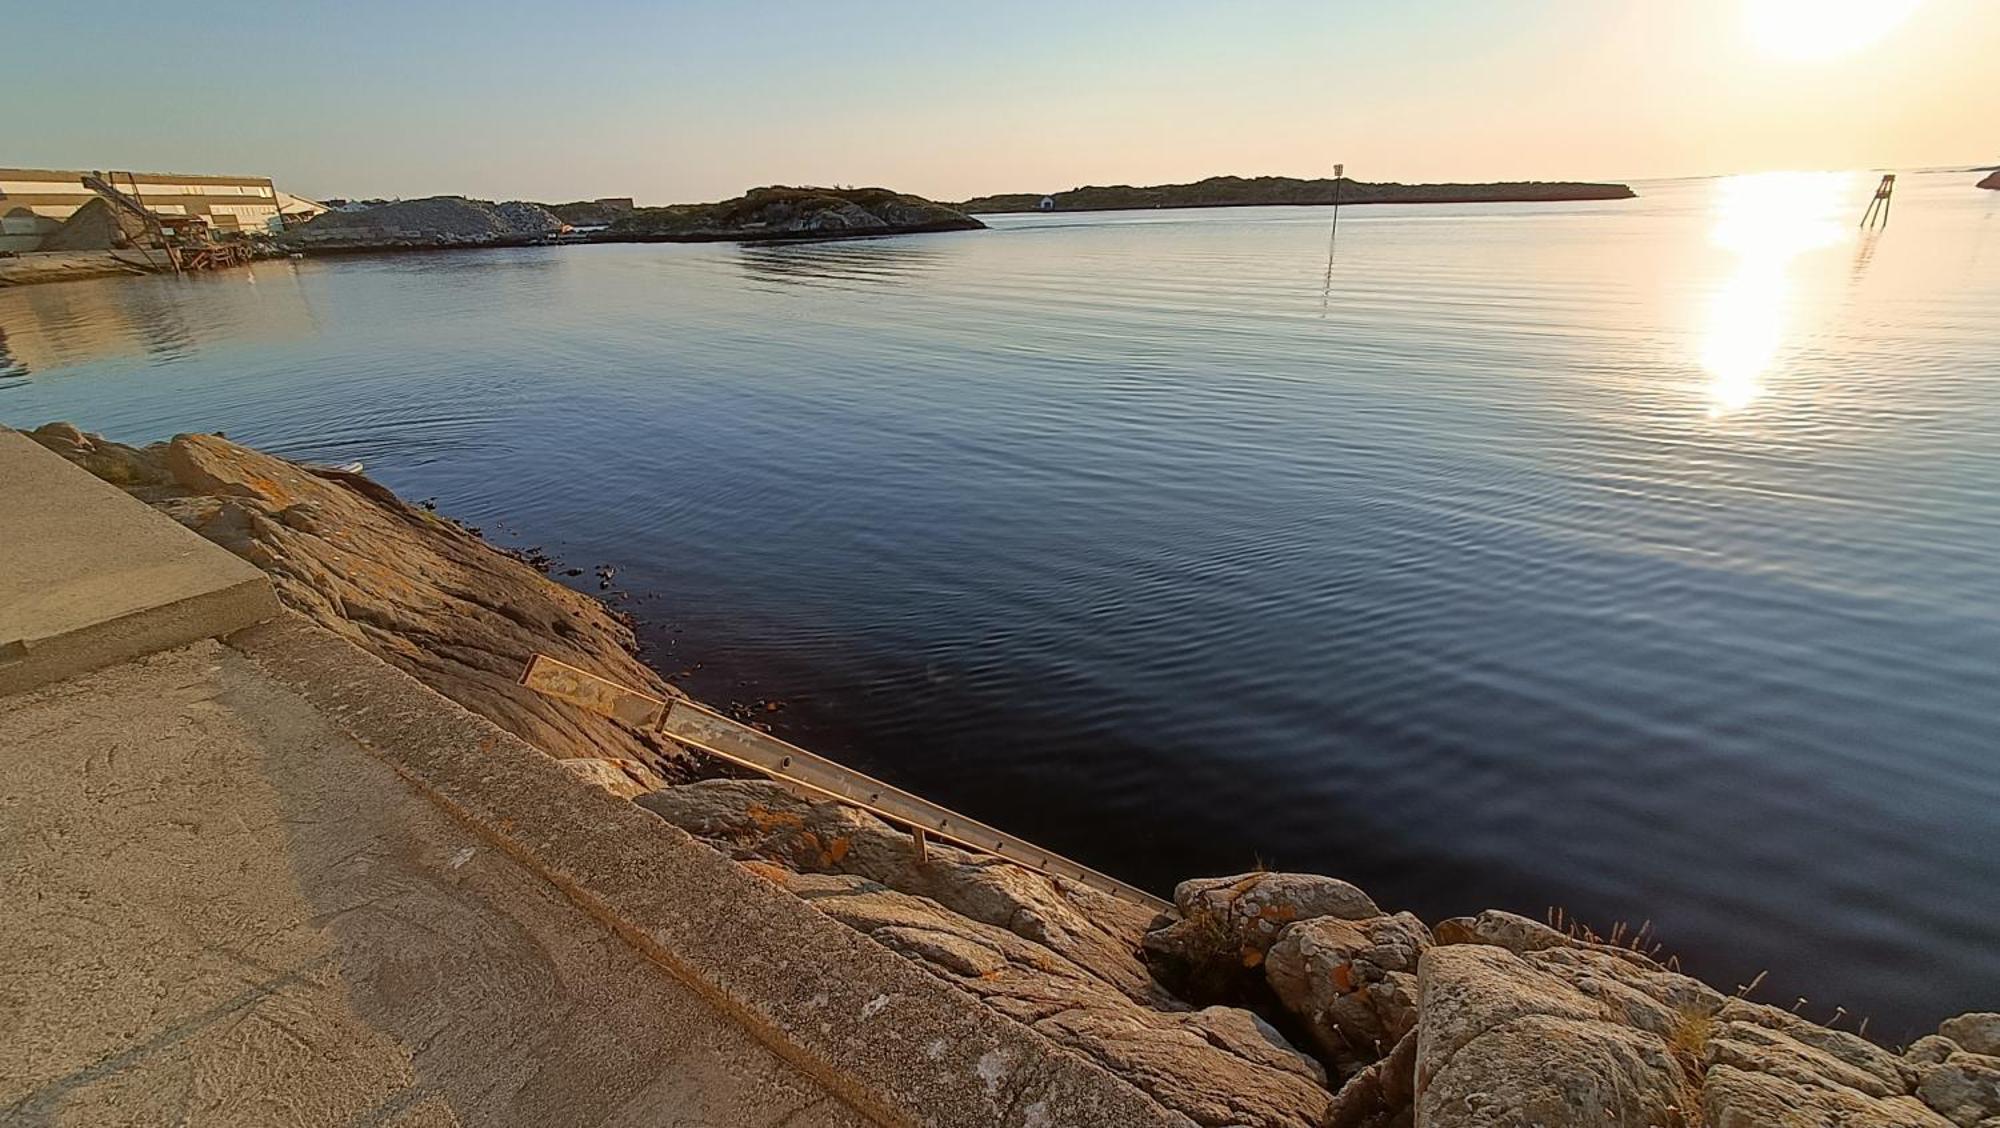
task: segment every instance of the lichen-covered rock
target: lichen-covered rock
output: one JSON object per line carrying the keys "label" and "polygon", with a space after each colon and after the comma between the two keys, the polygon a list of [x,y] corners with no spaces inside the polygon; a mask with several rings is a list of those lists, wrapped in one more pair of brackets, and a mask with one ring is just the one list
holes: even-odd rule
{"label": "lichen-covered rock", "polygon": [[752,870],[789,889],[823,912],[917,962],[936,975],[1056,1042],[1101,1064],[1202,1126],[1253,1125],[1263,1128],[1317,1128],[1333,1100],[1319,1065],[1290,1046],[1279,1033],[1247,1012],[1219,1006],[1196,1011],[1164,999],[1156,1006],[1143,1005],[1048,947],[1008,929],[963,917],[932,900],[891,889],[857,874],[799,873],[775,864],[752,861]]}
{"label": "lichen-covered rock", "polygon": [[2000,1056],[2000,1012],[1968,1012],[1947,1020],[1940,1024],[1938,1035],[1948,1039],[1967,1052],[1989,1056]]}
{"label": "lichen-covered rock", "polygon": [[1296,1017],[1343,1076],[1350,1075],[1387,1054],[1416,1025],[1418,1010],[1417,966],[1424,951],[1433,946],[1429,930],[1410,913],[1354,921],[1322,916],[1288,925],[1268,952],[1263,970],[1279,1002]]}
{"label": "lichen-covered rock", "polygon": [[1773,1075],[1739,1069],[1721,1064],[1709,1067],[1704,1078],[1701,1105],[1708,1128],[1943,1128],[1951,1128],[1951,1124],[1908,1095],[1876,1100],[1846,1088],[1804,1084]]}
{"label": "lichen-covered rock", "polygon": [[1610,1023],[1530,1014],[1481,1031],[1417,1086],[1416,1123],[1437,1128],[1659,1128],[1684,1124],[1691,1091],[1677,1063],[1659,1039]]}
{"label": "lichen-covered rock", "polygon": [[2000,1057],[1964,1052],[1949,1055],[1943,1063],[1923,1069],[1917,1093],[1925,1104],[1960,1128],[1978,1128],[1989,1118],[2000,1118]]}
{"label": "lichen-covered rock", "polygon": [[768,781],[712,780],[661,791],[639,798],[640,805],[739,859],[772,861],[802,873],[851,873],[903,892],[927,898],[966,918],[1004,929],[1059,954],[1131,998],[1149,1002],[1163,994],[1136,956],[1137,942],[1152,913],[1083,886],[1056,882],[996,858],[970,854],[949,845],[933,844],[920,861],[907,834],[854,807],[799,798],[784,787]]}
{"label": "lichen-covered rock", "polygon": [[1345,881],[1308,874],[1254,872],[1249,874],[1184,881],[1174,891],[1179,918],[1160,922],[1143,936],[1144,957],[1153,974],[1177,993],[1199,1002],[1238,1000],[1244,997],[1246,984],[1262,988],[1261,964],[1280,932],[1295,922],[1322,917],[1362,919],[1384,915],[1366,894]]}
{"label": "lichen-covered rock", "polygon": [[281,602],[417,678],[432,689],[560,759],[597,758],[635,761],[667,780],[691,776],[692,757],[671,743],[536,694],[517,683],[527,660],[539,651],[661,698],[678,694],[636,657],[632,631],[598,601],[563,586],[455,524],[400,500],[392,492],[358,473],[312,468],[250,449],[215,435],[184,435],[140,450],[57,422],[30,433],[39,443],[133,494],[268,573]]}
{"label": "lichen-covered rock", "polygon": [[1430,948],[1419,962],[1420,1012],[1415,1074],[1416,1124],[1436,1127],[1464,1125],[1563,1128],[1610,1125],[1644,1128],[1682,1124],[1694,1098],[1693,1081],[1662,1038],[1612,1020],[1613,1009],[1515,954],[1496,946],[1464,944]]}

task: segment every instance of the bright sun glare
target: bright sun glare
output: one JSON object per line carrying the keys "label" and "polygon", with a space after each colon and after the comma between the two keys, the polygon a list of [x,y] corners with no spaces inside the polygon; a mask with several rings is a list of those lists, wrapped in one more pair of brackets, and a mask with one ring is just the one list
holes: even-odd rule
{"label": "bright sun glare", "polygon": [[1779,357],[1791,321],[1794,286],[1789,273],[1794,259],[1853,236],[1843,219],[1842,208],[1852,200],[1851,173],[1770,173],[1732,178],[1717,183],[1716,220],[1710,240],[1735,256],[1735,269],[1713,294],[1699,355],[1711,378],[1708,389],[1711,416],[1725,416],[1744,409],[1763,394],[1762,380]]}
{"label": "bright sun glare", "polygon": [[1746,22],[1752,40],[1774,57],[1798,61],[1824,61],[1848,56],[1878,42],[1908,19],[1922,0],[1746,0]]}

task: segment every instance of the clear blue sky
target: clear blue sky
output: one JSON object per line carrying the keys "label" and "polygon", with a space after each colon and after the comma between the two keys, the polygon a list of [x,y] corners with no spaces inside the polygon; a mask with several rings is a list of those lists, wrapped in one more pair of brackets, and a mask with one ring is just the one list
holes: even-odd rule
{"label": "clear blue sky", "polygon": [[1783,168],[1902,166],[2000,161],[2000,0],[1436,0],[1407,4],[1281,0],[1015,0],[1009,3],[696,3],[578,0],[568,3],[287,3],[211,0],[191,10],[113,0],[83,4],[20,3],[0,19],[8,101],[0,165],[262,173],[305,195],[468,195],[553,200],[619,194],[654,203],[719,198],[762,183],[876,183],[946,199],[987,192],[1192,179],[1217,173],[1322,175],[1339,159],[1360,179],[1635,178]]}

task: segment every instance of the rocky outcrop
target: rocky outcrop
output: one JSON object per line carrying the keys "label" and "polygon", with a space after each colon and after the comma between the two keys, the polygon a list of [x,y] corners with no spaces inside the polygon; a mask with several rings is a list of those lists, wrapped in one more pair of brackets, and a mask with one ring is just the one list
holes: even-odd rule
{"label": "rocky outcrop", "polygon": [[743,196],[718,203],[639,209],[616,218],[596,239],[603,241],[740,241],[809,240],[908,233],[980,229],[986,225],[961,212],[925,199],[878,188],[850,189],[774,187],[753,189]]}
{"label": "rocky outcrop", "polygon": [[665,697],[673,692],[631,654],[632,634],[609,610],[358,474],[304,466],[200,434],[135,449],[55,423],[32,433],[38,441],[265,569],[287,604],[558,757],[576,778],[625,797],[736,858],[742,865],[1056,1044],[1108,1068],[1199,1125],[1298,1128],[2000,1128],[2000,1012],[1964,1013],[1896,1055],[1855,1034],[1715,990],[1636,951],[1497,910],[1426,924],[1333,877],[1261,872],[1183,882],[1163,914],[942,843],[920,856],[905,833],[853,808],[803,797],[776,782],[693,779],[683,751],[524,691],[514,680],[536,650]]}
{"label": "rocky outcrop", "polygon": [[799,798],[776,783],[714,780],[666,789],[639,799],[640,805],[738,858],[817,907],[1049,1038],[1108,1067],[1198,1124],[1316,1128],[1334,1102],[1324,1069],[1250,1011],[1227,1007],[1194,1008],[1154,985],[1135,953],[1150,914],[1088,889],[1057,883],[1005,863],[933,843],[920,860],[907,836],[862,811]]}
{"label": "rocky outcrop", "polygon": [[1184,881],[1174,890],[1178,918],[1147,933],[1143,941],[1144,957],[1153,974],[1183,996],[1203,1002],[1260,997],[1265,956],[1285,928],[1295,922],[1323,917],[1358,920],[1382,915],[1368,895],[1346,882],[1316,875],[1258,872],[1230,877]]}
{"label": "rocky outcrop", "polygon": [[1988,174],[1977,183],[1978,188],[2000,190],[2000,169]]}
{"label": "rocky outcrop", "polygon": [[517,201],[498,204],[454,196],[441,196],[382,204],[355,211],[328,211],[280,235],[280,244],[305,253],[518,245],[543,241],[565,229],[564,222],[541,205]]}
{"label": "rocky outcrop", "polygon": [[1416,1028],[1418,1019],[1418,966],[1422,955],[1434,945],[1429,929],[1409,912],[1357,920],[1322,917],[1288,926],[1271,948],[1265,962],[1266,976],[1281,1005],[1301,1023],[1341,1076],[1351,1076],[1381,1058]]}
{"label": "rocky outcrop", "polygon": [[1917,1040],[1902,1057],[1917,1079],[1916,1092],[1922,1102],[1958,1128],[2000,1128],[2000,1012],[1972,1012],[1949,1019],[1940,1025],[1938,1033]]}
{"label": "rocky outcrop", "polygon": [[1990,1056],[2000,1056],[2000,1012],[1970,1012],[1947,1020],[1940,1025],[1937,1036],[1948,1040],[1968,1052]]}
{"label": "rocky outcrop", "polygon": [[360,474],[306,466],[243,447],[217,435],[185,435],[140,450],[57,422],[30,433],[39,443],[160,509],[194,531],[267,571],[282,602],[411,674],[438,692],[557,757],[620,760],[632,786],[652,790],[666,779],[687,777],[692,760],[678,747],[535,694],[516,682],[529,656],[540,651],[660,697],[678,694],[636,658],[632,631],[601,603],[555,582],[452,522],[399,500],[392,492]]}

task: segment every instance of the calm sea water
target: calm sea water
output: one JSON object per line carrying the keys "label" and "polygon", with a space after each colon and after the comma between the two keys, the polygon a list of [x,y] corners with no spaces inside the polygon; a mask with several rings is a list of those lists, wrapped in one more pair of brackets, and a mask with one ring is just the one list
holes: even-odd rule
{"label": "calm sea water", "polygon": [[2000,1007],[2000,203],[1964,174],[1905,175],[1885,234],[1856,232],[1873,174],[1643,184],[1634,202],[1347,209],[1328,288],[1324,210],[1276,209],[1001,217],[992,231],[810,246],[603,246],[265,264],[245,273],[0,290],[0,419],[22,427],[61,417],[131,442],[208,429],[299,457],[346,461],[511,543],[544,545],[578,568],[613,563],[660,666],[716,702],[780,700],[780,731],[1152,887],[1256,864],[1336,873],[1430,918],[1493,906],[1653,925],[1692,968],[1726,985],[1773,968],[1760,998],[1873,1017],[1871,1034],[1899,1041],[1956,1009]]}

